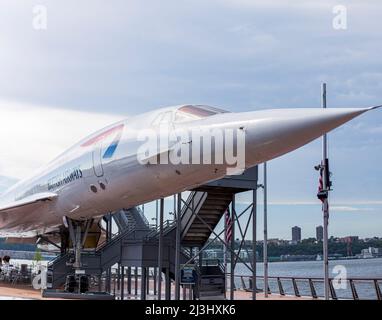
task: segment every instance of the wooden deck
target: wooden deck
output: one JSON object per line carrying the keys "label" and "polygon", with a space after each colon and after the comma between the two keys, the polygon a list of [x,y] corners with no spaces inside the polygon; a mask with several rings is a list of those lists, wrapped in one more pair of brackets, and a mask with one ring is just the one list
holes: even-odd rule
{"label": "wooden deck", "polygon": [[4,300],[14,298],[18,299],[37,300],[51,300],[53,299],[48,299],[42,298],[40,290],[37,290],[33,289],[31,285],[18,284],[4,283],[0,282],[0,296]]}

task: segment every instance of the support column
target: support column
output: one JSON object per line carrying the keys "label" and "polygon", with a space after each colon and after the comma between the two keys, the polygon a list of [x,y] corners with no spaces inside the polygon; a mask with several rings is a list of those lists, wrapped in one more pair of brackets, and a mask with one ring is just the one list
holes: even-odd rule
{"label": "support column", "polygon": [[234,252],[235,248],[235,213],[234,215],[235,209],[235,195],[233,195],[231,207],[232,210],[231,215],[231,242],[230,247],[231,245],[230,265],[230,300],[234,300],[234,296],[235,284],[234,282],[235,256]]}
{"label": "support column", "polygon": [[[106,217],[106,240],[107,242],[111,241],[112,235],[112,218],[110,212]],[[106,285],[105,283],[106,291],[110,293],[111,293],[111,267],[108,267],[106,271]]]}
{"label": "support column", "polygon": [[137,297],[138,293],[138,267],[135,267],[134,271],[135,285],[135,294]]}
{"label": "support column", "polygon": [[146,269],[145,267],[141,267],[141,286],[140,299],[142,300],[146,300]]}
{"label": "support column", "polygon": [[163,267],[163,228],[164,208],[164,198],[160,198],[160,213],[159,230],[159,234],[158,255],[158,268],[159,272],[158,281],[158,300],[161,300],[162,288],[162,279],[161,275]]}
{"label": "support column", "polygon": [[171,300],[171,284],[170,271],[168,266],[166,269],[166,289],[165,296],[166,300]]}
{"label": "support column", "polygon": [[121,300],[124,300],[124,296],[125,282],[125,268],[126,267],[122,266],[121,273],[121,290],[120,297],[121,295]]}
{"label": "support column", "polygon": [[256,176],[255,185],[253,191],[253,195],[252,203],[253,201],[252,214],[252,252],[253,250],[252,257],[252,287],[253,285],[252,292],[252,299],[256,301],[256,290],[257,286],[256,275],[256,264],[257,260],[256,255],[256,246],[257,236],[256,232],[257,226],[257,178]]}
{"label": "support column", "polygon": [[[156,267],[154,267],[154,295],[157,295],[157,289],[158,285],[157,281],[158,277],[158,268]],[[157,199],[155,202],[156,203],[156,207],[155,220],[156,230],[158,229],[159,217],[159,203]]]}
{"label": "support column", "polygon": [[117,272],[117,290],[120,291],[121,285],[121,267],[120,263],[118,263]]}
{"label": "support column", "polygon": [[81,238],[81,225],[78,223],[76,226],[75,230],[76,234],[76,240],[75,247],[76,245],[75,255],[75,259],[74,268],[76,269],[80,269],[82,265],[81,260],[82,243]]}
{"label": "support column", "polygon": [[176,239],[175,248],[176,246],[175,255],[175,300],[180,300],[180,261],[181,239],[181,193],[178,193],[177,197],[177,201],[176,222]]}
{"label": "support column", "polygon": [[131,267],[128,267],[127,270],[127,292],[130,296],[131,294]]}
{"label": "support column", "polygon": [[147,269],[146,280],[147,294],[150,294],[150,269],[148,266]]}
{"label": "support column", "polygon": [[154,297],[157,293],[157,267],[154,267],[153,282],[153,290],[154,292],[153,291]]}

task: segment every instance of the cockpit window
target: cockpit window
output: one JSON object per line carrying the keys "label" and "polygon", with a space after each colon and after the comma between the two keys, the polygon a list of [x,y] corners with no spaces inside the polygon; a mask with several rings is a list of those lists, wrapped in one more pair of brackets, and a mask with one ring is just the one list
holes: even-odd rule
{"label": "cockpit window", "polygon": [[226,113],[226,111],[212,107],[208,106],[202,106],[189,105],[178,108],[178,111],[187,113],[195,116],[201,118],[210,116],[221,113]]}
{"label": "cockpit window", "polygon": [[226,113],[228,111],[226,111],[216,108],[208,106],[190,105],[186,105],[188,106],[183,106],[178,109],[175,116],[175,122],[179,122],[190,121],[199,119],[211,116],[222,113]]}

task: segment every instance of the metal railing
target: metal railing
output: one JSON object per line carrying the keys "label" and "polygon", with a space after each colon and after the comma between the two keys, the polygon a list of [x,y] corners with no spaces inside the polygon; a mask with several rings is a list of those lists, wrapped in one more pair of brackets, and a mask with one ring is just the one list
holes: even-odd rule
{"label": "metal railing", "polygon": [[[166,234],[174,228],[176,227],[176,221],[172,220],[165,220],[163,224],[163,232],[164,236]],[[159,236],[160,230],[160,226],[154,226],[151,231],[146,234],[145,238],[147,239]]]}
{"label": "metal railing", "polygon": [[[381,288],[382,282],[382,278],[349,278],[340,280],[333,278],[329,278],[330,297],[334,300],[341,299],[349,299],[358,300],[363,299],[382,300],[382,293]],[[323,284],[324,284],[323,278],[311,277],[270,276],[268,278],[268,294],[291,295],[297,297],[309,297],[315,299],[320,298],[324,296]],[[235,288],[237,288],[248,291],[252,291],[253,287],[252,282],[252,276],[235,275]],[[259,287],[264,289],[264,280],[263,276],[257,276],[257,286],[256,290],[261,291]]]}

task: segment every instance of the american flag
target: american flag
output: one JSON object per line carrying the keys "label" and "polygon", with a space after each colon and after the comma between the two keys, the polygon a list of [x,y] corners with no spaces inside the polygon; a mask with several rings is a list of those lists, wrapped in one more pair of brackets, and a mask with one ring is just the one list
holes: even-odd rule
{"label": "american flag", "polygon": [[327,197],[326,193],[322,191],[324,191],[323,182],[323,178],[324,170],[322,166],[321,167],[319,171],[319,180],[318,191],[317,196],[320,201],[324,204]]}
{"label": "american flag", "polygon": [[225,213],[225,227],[226,225],[225,232],[225,239],[226,243],[229,243],[231,241],[232,235],[232,221],[230,211],[227,209]]}
{"label": "american flag", "polygon": [[[319,178],[318,193],[322,192],[323,190],[323,170],[322,167],[319,171]],[[319,199],[323,202],[324,202],[324,199],[322,198]]]}

